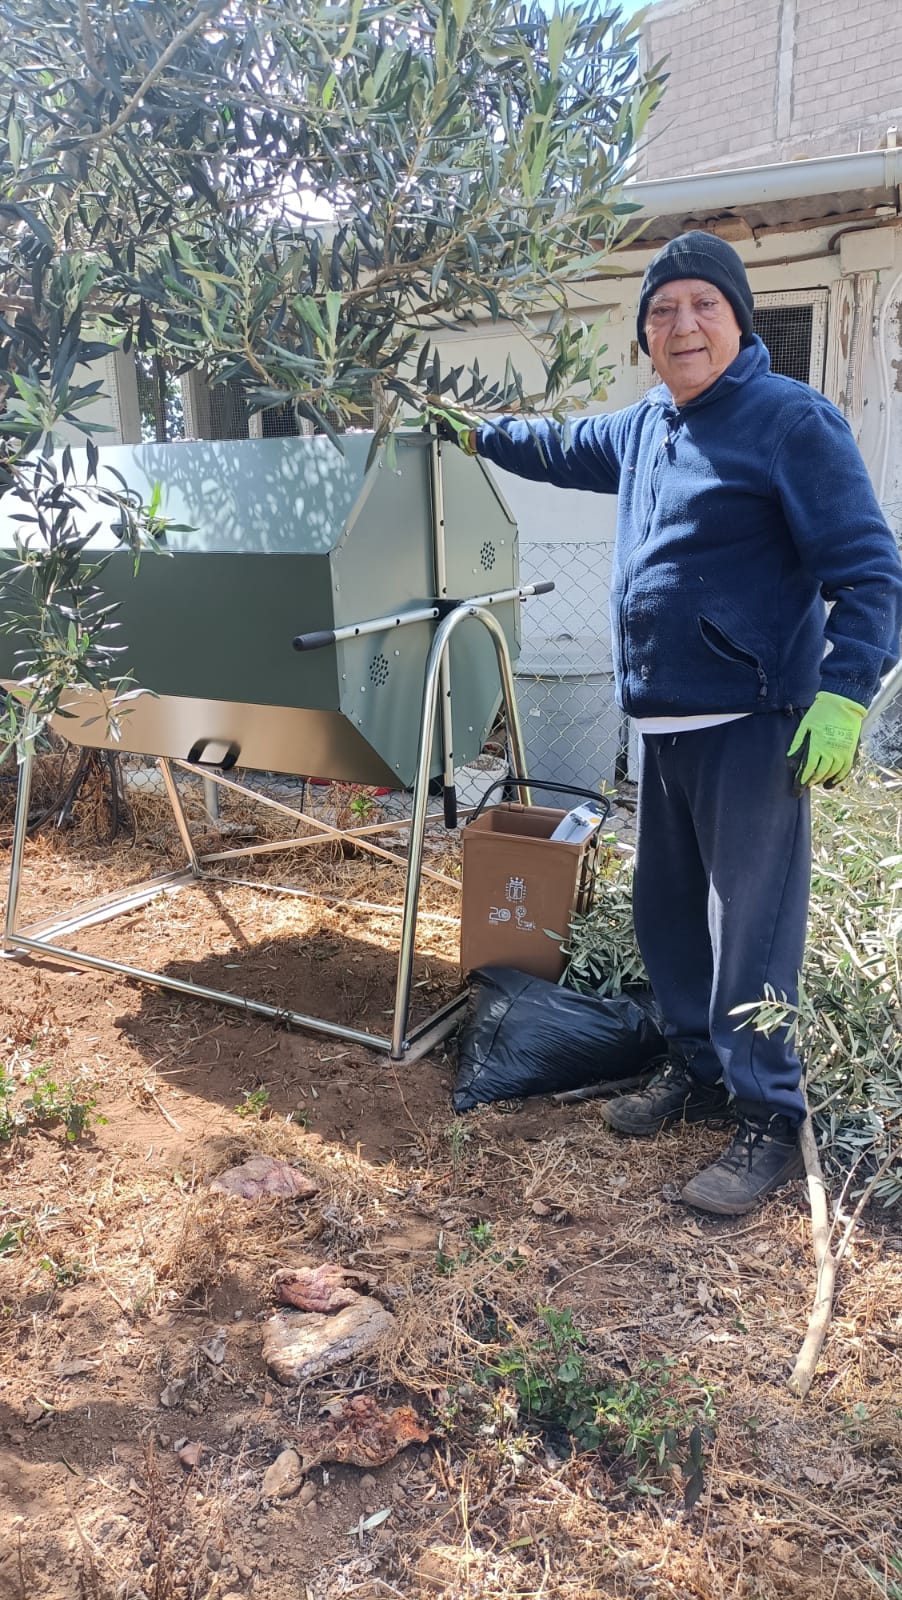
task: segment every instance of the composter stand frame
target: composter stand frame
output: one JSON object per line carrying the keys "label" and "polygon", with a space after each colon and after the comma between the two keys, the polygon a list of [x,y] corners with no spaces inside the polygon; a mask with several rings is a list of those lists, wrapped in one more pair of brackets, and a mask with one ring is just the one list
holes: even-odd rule
{"label": "composter stand frame", "polygon": [[[467,993],[463,991],[411,1029],[410,999],[423,861],[432,754],[441,698],[450,692],[449,645],[453,633],[469,618],[488,631],[494,645],[515,775],[526,779],[525,750],[506,635],[496,616],[484,606],[462,602],[439,621],[426,663],[412,809],[409,830],[391,1034],[381,1036],[241,995],[79,951],[60,940],[199,881],[238,882],[208,869],[215,863],[272,850],[304,847],[316,841],[316,836],[198,856],[172,772],[175,765],[310,824],[320,837],[347,838],[394,861],[400,858],[365,839],[375,828],[332,829],[316,819],[254,792],[207,767],[160,757],[158,763],[188,863],[187,867],[75,907],[70,914],[46,918],[26,926],[20,925],[19,907],[34,759],[34,734],[27,731],[19,771],[3,949],[7,957],[25,951],[81,969],[107,971],[180,994],[211,1001],[291,1027],[307,1030],[387,1054],[395,1061],[416,1060],[445,1038],[455,1027]],[[266,885],[268,892],[293,892],[282,885]]]}

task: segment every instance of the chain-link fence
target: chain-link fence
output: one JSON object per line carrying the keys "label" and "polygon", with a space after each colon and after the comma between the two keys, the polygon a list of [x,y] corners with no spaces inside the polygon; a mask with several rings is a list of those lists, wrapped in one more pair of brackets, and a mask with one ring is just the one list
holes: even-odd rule
{"label": "chain-link fence", "polygon": [[880,767],[902,776],[902,696],[873,725],[866,735],[865,748],[871,760]]}
{"label": "chain-link fence", "polygon": [[878,715],[869,720],[865,727],[864,744],[869,758],[879,766],[902,776],[902,676],[898,667],[886,682],[883,690],[891,695],[887,703]]}
{"label": "chain-link fence", "polygon": [[520,546],[522,582],[554,581],[554,592],[530,599],[523,611],[521,654],[515,670],[517,693],[530,774],[539,779],[596,788],[622,781],[629,772],[629,726],[615,704],[608,608],[611,560],[611,544],[582,542],[526,543]]}

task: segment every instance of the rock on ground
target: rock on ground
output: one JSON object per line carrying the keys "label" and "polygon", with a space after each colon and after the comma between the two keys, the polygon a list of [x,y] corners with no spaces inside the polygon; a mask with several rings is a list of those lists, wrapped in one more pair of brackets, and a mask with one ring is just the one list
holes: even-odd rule
{"label": "rock on ground", "polygon": [[330,1315],[316,1313],[276,1312],[264,1326],[263,1355],[268,1367],[279,1381],[290,1384],[318,1375],[369,1353],[394,1325],[394,1317],[378,1301],[361,1296],[353,1304]]}
{"label": "rock on ground", "polygon": [[361,1277],[334,1263],[324,1262],[316,1267],[281,1268],[274,1275],[274,1288],[278,1300],[306,1312],[332,1313],[354,1304],[360,1296]]}
{"label": "rock on ground", "polygon": [[262,1495],[268,1499],[285,1498],[296,1492],[302,1483],[303,1471],[300,1456],[292,1449],[284,1449],[265,1472],[262,1485]]}
{"label": "rock on ground", "polygon": [[345,1464],[363,1467],[381,1466],[394,1458],[412,1443],[428,1443],[430,1431],[411,1406],[404,1405],[385,1412],[371,1396],[357,1396],[342,1402],[339,1411],[321,1422],[311,1424],[297,1435],[305,1472],[320,1464]]}

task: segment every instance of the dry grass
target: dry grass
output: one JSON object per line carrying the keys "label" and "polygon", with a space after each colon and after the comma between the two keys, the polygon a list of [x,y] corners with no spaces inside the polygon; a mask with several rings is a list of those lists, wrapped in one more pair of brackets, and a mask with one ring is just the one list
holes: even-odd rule
{"label": "dry grass", "polygon": [[[323,842],[213,865],[211,873],[240,877],[262,884],[280,884],[334,897],[400,905],[403,892],[402,867],[394,868],[352,843],[343,844],[324,837]],[[177,774],[184,810],[199,854],[308,838],[317,830],[239,792],[219,788],[219,821],[213,822],[206,811],[202,781]],[[140,770],[131,758],[126,765],[133,781],[124,784],[123,839],[136,845],[135,866],[143,871],[148,847],[153,851],[156,870],[185,865],[184,850],[173,822],[171,808],[155,767]],[[375,796],[360,814],[351,809],[357,795],[370,793],[348,783],[306,787],[303,798],[304,813],[328,829],[392,822],[391,810]],[[94,859],[97,851],[109,857],[108,812],[96,779],[88,782],[67,815],[64,828],[67,852],[79,859]],[[74,767],[78,752],[54,738],[59,748],[34,760],[31,814],[51,813]],[[460,872],[459,838],[441,833],[427,840],[425,866],[456,881]],[[456,890],[425,876],[422,910],[456,914]],[[0,770],[0,831],[11,829],[15,799],[15,765],[11,756]],[[405,860],[405,834],[390,828],[372,842]],[[300,789],[292,789],[286,802],[293,808],[300,803]],[[55,816],[50,814],[44,832],[55,832]],[[119,870],[126,866],[125,852],[119,851]]]}
{"label": "dry grass", "polygon": [[[902,1418],[894,1378],[902,1303],[902,1272],[875,1240],[860,1248],[857,1272],[868,1284],[869,1333],[861,1337],[863,1307],[852,1294],[831,1351],[832,1380],[803,1412],[782,1387],[805,1308],[807,1221],[803,1210],[777,1206],[751,1225],[702,1227],[660,1203],[661,1179],[673,1174],[674,1140],[630,1154],[628,1186],[604,1147],[593,1111],[581,1110],[578,1123],[544,1149],[512,1150],[493,1141],[498,1112],[475,1119],[446,1173],[451,1192],[479,1191],[481,1212],[520,1219],[512,1226],[498,1222],[490,1248],[438,1278],[427,1268],[411,1278],[389,1364],[395,1381],[414,1385],[447,1411],[448,1441],[439,1455],[443,1505],[432,1526],[397,1551],[392,1592],[375,1582],[347,1591],[374,1598],[386,1592],[468,1596],[697,1596],[709,1600],[735,1594],[754,1600],[837,1594],[861,1600],[879,1593],[864,1568],[899,1549]],[[600,1370],[634,1369],[640,1355],[678,1355],[717,1396],[716,1441],[701,1502],[688,1518],[674,1499],[641,1503],[619,1473],[605,1475],[591,1456],[554,1462],[508,1395],[494,1409],[474,1375],[498,1350],[497,1333],[485,1333],[487,1306],[504,1345],[535,1339],[537,1304],[572,1305]],[[593,1192],[610,1203],[603,1231],[530,1219],[530,1199],[548,1196],[585,1214],[586,1194]]]}
{"label": "dry grass", "polygon": [[[452,1270],[440,1270],[435,1252],[398,1265],[383,1282],[398,1317],[396,1337],[385,1354],[380,1383],[417,1396],[439,1427],[426,1496],[405,1529],[375,1541],[370,1555],[327,1565],[310,1589],[317,1596],[443,1595],[450,1599],[655,1595],[706,1600],[793,1600],[833,1593],[861,1600],[879,1593],[863,1570],[896,1551],[902,1458],[895,1374],[902,1275],[896,1260],[865,1240],[831,1351],[831,1375],[804,1411],[791,1401],[781,1383],[805,1310],[806,1223],[803,1208],[778,1204],[746,1227],[700,1228],[660,1200],[660,1186],[681,1158],[677,1139],[661,1141],[629,1160],[614,1160],[592,1107],[579,1108],[547,1148],[521,1143],[498,1111],[471,1119],[465,1140],[452,1142],[444,1123],[422,1129],[437,1156],[427,1167],[374,1169],[347,1150],[324,1148],[304,1161],[323,1184],[317,1217],[345,1210],[327,1254],[378,1268],[362,1241],[378,1239],[375,1207],[391,1206],[394,1191],[419,1185],[416,1210],[437,1222]],[[477,1375],[502,1345],[534,1339],[538,1304],[571,1305],[601,1370],[628,1371],[643,1354],[678,1354],[718,1395],[715,1447],[702,1500],[691,1517],[682,1514],[678,1493],[647,1502],[594,1457],[555,1458],[507,1393],[493,1396]],[[198,1171],[189,1193],[152,1193],[147,1211],[155,1234],[148,1246],[156,1301],[127,1307],[138,1328],[151,1303],[197,1305],[210,1300],[237,1254],[264,1295],[271,1265],[303,1249],[324,1255],[324,1234],[274,1207],[257,1213],[235,1238],[230,1203],[209,1194]],[[184,1516],[184,1485],[161,1476],[151,1457],[138,1510],[156,1557],[145,1569],[163,1600],[208,1593],[186,1583],[183,1550],[171,1551],[173,1506]],[[107,1229],[104,1275],[121,1286],[140,1266],[140,1239],[129,1264],[115,1252],[136,1193],[127,1181],[105,1180],[95,1206]],[[273,1120],[236,1133],[217,1145],[210,1167],[218,1169],[255,1148],[297,1157],[301,1133]],[[260,1481],[251,1440],[245,1463],[217,1458],[201,1478],[206,1503],[247,1504],[241,1471]],[[89,1600],[143,1591],[115,1589],[100,1557],[87,1542],[81,1556]],[[183,1338],[159,1380],[191,1374],[197,1353]],[[492,1222],[491,1244],[465,1259],[475,1218]],[[29,1364],[46,1364],[50,1349],[35,1341],[25,1348]],[[587,1194],[606,1209],[603,1229],[586,1216]],[[547,1217],[533,1214],[533,1201],[559,1207]],[[194,1542],[205,1536],[193,1510]]]}
{"label": "dry grass", "polygon": [[[0,1261],[0,1476],[5,1468],[4,1428],[19,1433],[29,1482],[65,1456],[77,1471],[63,1474],[68,1497],[32,1505],[19,1530],[4,1524],[11,1559],[0,1575],[15,1600],[213,1600],[231,1592],[274,1600],[428,1600],[822,1600],[875,1600],[892,1592],[873,1578],[902,1550],[902,1419],[897,1382],[902,1319],[902,1238],[891,1214],[861,1229],[843,1274],[824,1367],[804,1407],[785,1387],[806,1319],[812,1283],[807,1205],[800,1185],[741,1223],[698,1220],[667,1198],[724,1140],[703,1128],[637,1145],[616,1140],[593,1104],[486,1107],[455,1121],[437,1062],[405,1069],[294,1036],[289,1056],[312,1126],[285,1119],[295,1100],[280,1101],[273,1030],[157,995],[131,1034],[141,1004],[127,985],[15,968],[21,998],[3,1023],[10,1050],[39,1045],[64,1075],[91,1067],[109,1123],[70,1151],[54,1136],[29,1136],[3,1151],[1,1228],[24,1225],[20,1245]],[[712,1396],[715,1418],[701,1499],[686,1513],[681,1473],[643,1487],[613,1449],[569,1455],[561,1432],[528,1415],[509,1382],[490,1377],[500,1355],[536,1349],[544,1307],[570,1312],[597,1380],[620,1383],[670,1359],[693,1392]],[[260,1369],[258,1321],[268,1314],[273,1267],[332,1258],[370,1277],[398,1320],[380,1360],[299,1390],[278,1390]],[[352,1468],[320,1481],[314,1508],[260,1506],[260,1479],[297,1418],[359,1384],[389,1402],[411,1397],[436,1428],[431,1450],[401,1457],[366,1491]],[[208,1178],[258,1150],[300,1163],[319,1185],[312,1202],[246,1208],[209,1192]],[[32,860],[44,885],[100,888],[103,851],[85,831],[32,846]],[[135,846],[123,841],[108,866],[123,879],[179,848],[170,835],[148,851],[146,830],[164,827],[165,809],[148,799]],[[196,891],[180,898],[179,938],[196,951],[210,938],[211,908]],[[362,898],[389,901],[395,875],[346,859],[335,868]],[[268,1083],[273,1101],[258,1120],[236,1115],[241,1088]],[[203,1442],[201,1464],[188,1474],[173,1453],[180,1436]],[[222,1369],[198,1352],[215,1327],[229,1333]],[[366,1509],[392,1506],[392,1516],[376,1531],[348,1536]],[[297,857],[298,882],[321,882],[313,851]],[[69,1361],[97,1361],[81,1378],[59,1376]],[[171,1384],[185,1385],[176,1408],[160,1399]],[[123,1429],[116,1407],[124,1389],[131,1409]],[[263,942],[284,916],[274,900]],[[238,914],[242,891],[228,890],[225,903]]]}

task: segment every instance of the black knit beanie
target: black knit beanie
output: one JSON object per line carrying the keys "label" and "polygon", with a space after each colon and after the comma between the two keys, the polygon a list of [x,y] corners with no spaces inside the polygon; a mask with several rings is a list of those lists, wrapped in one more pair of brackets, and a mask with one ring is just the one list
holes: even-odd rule
{"label": "black knit beanie", "polygon": [[643,352],[648,353],[645,324],[648,301],[664,284],[679,279],[700,279],[715,285],[728,300],[735,314],[744,341],[752,332],[753,297],[743,262],[733,247],[717,236],[703,231],[692,231],[669,241],[649,262],[643,278],[640,294],[637,323],[638,340]]}

